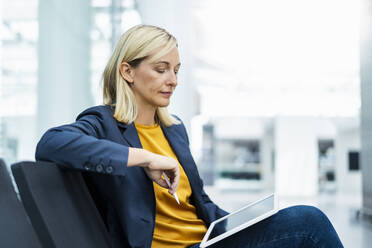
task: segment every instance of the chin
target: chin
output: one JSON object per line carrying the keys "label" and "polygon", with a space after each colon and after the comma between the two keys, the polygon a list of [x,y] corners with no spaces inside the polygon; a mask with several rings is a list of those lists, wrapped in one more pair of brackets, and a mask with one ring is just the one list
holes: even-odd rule
{"label": "chin", "polygon": [[166,101],[162,100],[164,101],[160,101],[156,102],[156,106],[159,107],[167,107],[170,103],[170,101],[168,100]]}
{"label": "chin", "polygon": [[165,107],[169,106],[169,102],[167,103],[158,104],[158,107]]}

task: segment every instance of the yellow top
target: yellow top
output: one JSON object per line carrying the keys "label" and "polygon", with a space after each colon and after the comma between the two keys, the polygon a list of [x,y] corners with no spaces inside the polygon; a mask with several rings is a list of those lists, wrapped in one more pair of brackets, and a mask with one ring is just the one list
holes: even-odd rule
{"label": "yellow top", "polygon": [[[200,242],[207,230],[205,223],[197,216],[195,207],[189,203],[189,201],[192,191],[186,174],[180,165],[180,179],[179,186],[177,190],[177,194],[180,202],[179,206],[174,197],[168,193],[168,190],[154,183],[154,191],[156,199],[156,207],[155,226],[151,248],[184,248]],[[141,143],[144,149],[154,153],[171,157],[178,160],[162,131],[161,127],[157,124],[150,126],[146,126],[135,123]]]}

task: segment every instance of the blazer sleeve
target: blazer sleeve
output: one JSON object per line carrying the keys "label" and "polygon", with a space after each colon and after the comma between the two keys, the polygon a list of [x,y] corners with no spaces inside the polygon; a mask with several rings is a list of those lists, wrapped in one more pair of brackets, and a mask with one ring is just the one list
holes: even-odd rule
{"label": "blazer sleeve", "polygon": [[107,140],[102,138],[105,131],[103,123],[105,121],[104,114],[96,106],[85,111],[78,116],[76,122],[70,124],[52,128],[45,133],[37,144],[35,156],[36,160],[41,160],[53,162],[63,167],[67,168],[100,173],[125,176],[127,167],[129,147]]}

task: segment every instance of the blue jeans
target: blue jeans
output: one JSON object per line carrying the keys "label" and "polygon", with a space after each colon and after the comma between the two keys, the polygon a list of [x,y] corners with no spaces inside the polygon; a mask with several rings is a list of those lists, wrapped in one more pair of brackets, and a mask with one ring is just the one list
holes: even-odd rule
{"label": "blue jeans", "polygon": [[[210,248],[283,248],[316,248],[328,248],[343,247],[343,246],[333,226],[325,214],[317,208],[309,206],[293,206],[279,211],[278,213],[258,223],[224,239],[210,246]],[[191,248],[197,248],[200,244],[194,244]]]}

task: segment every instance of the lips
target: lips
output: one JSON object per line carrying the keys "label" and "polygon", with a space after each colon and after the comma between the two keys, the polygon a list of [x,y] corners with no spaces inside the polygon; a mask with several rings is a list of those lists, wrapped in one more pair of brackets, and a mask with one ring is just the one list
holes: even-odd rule
{"label": "lips", "polygon": [[172,94],[172,92],[160,92],[163,96],[170,97]]}

